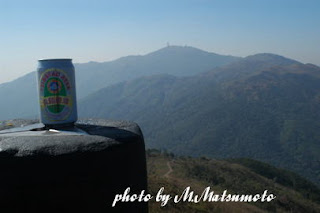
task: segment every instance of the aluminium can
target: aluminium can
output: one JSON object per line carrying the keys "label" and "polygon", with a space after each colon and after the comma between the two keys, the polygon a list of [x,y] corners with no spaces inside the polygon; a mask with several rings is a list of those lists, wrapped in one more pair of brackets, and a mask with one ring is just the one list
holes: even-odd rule
{"label": "aluminium can", "polygon": [[40,108],[40,120],[43,124],[47,126],[62,125],[70,125],[74,124],[77,120],[77,107],[76,94],[75,75],[75,71],[74,67],[72,63],[72,59],[42,59],[38,61],[37,77],[38,83],[38,89]]}

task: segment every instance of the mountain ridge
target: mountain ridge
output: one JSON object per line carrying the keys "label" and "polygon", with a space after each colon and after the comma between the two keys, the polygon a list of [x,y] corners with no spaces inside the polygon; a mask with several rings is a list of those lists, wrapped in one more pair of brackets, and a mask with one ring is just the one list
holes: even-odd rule
{"label": "mountain ridge", "polygon": [[148,75],[163,74],[170,74],[178,76],[185,76],[197,74],[203,72],[208,71],[218,66],[221,66],[239,59],[238,57],[229,56],[225,56],[200,50],[195,48],[187,47],[170,46],[155,51],[142,56],[130,56],[122,57],[114,61],[95,64],[90,64],[95,66],[86,69],[95,70],[95,75],[87,74],[87,70],[75,65],[79,79],[77,83],[77,89],[79,92],[79,98],[84,97],[95,90],[100,89],[104,87],[121,81],[132,80],[135,78]]}
{"label": "mountain ridge", "polygon": [[258,74],[263,71],[267,71],[271,69],[271,68],[288,66],[295,65],[299,65],[308,66],[293,59],[286,58],[286,57],[270,53],[259,53],[245,57],[241,60],[236,61],[234,62],[202,74],[209,76],[214,76],[219,81],[224,81],[224,79],[230,80],[231,79],[235,79],[237,80],[250,75]]}
{"label": "mountain ridge", "polygon": [[[166,149],[176,154],[196,156],[203,155],[216,158],[247,157],[268,162],[268,163],[295,171],[320,184],[320,160],[319,156],[320,150],[320,126],[316,124],[320,116],[319,112],[320,100],[320,68],[290,61],[289,65],[266,66],[262,69],[253,69],[249,74],[245,68],[240,79],[224,73],[234,73],[233,65],[227,65],[207,73],[189,77],[176,77],[171,79],[167,76],[157,76],[150,79],[141,78],[104,88],[92,96],[82,99],[79,104],[79,113],[85,117],[96,117],[133,120],[140,124],[145,135],[147,147],[151,148]],[[114,97],[114,91],[122,91]],[[310,168],[304,168],[304,164],[309,164]]]}
{"label": "mountain ridge", "polygon": [[[174,50],[170,57],[153,56],[152,52],[143,56],[127,56],[108,62],[91,62],[83,64],[75,64],[77,95],[78,100],[100,89],[112,84],[133,79],[144,76],[168,73],[168,74],[180,76],[198,74],[196,73],[204,72],[213,68],[238,59],[237,57],[220,55],[199,50],[195,48],[185,47],[168,47],[156,51],[165,52]],[[38,113],[38,103],[36,79],[36,72],[31,72],[15,80],[6,83],[0,84],[0,96],[2,100],[0,107],[0,118],[3,120],[15,118],[34,118]],[[188,54],[184,54],[187,50]],[[208,57],[201,57],[205,55]]]}

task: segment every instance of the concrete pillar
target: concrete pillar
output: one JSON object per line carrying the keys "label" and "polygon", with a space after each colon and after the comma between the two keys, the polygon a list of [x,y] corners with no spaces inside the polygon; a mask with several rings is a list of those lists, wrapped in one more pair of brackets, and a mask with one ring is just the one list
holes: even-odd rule
{"label": "concrete pillar", "polygon": [[63,212],[88,212],[92,213],[99,212],[148,212],[148,205],[144,202],[117,203],[115,208],[110,207],[116,194],[122,194],[127,187],[131,187],[131,193],[139,193],[143,190],[147,190],[147,181],[145,151],[143,136],[139,127],[135,123],[123,121],[93,120],[88,120],[83,123],[78,123],[73,127],[57,130],[45,130],[43,126],[35,125],[22,128],[0,131],[0,212],[58,213]]}

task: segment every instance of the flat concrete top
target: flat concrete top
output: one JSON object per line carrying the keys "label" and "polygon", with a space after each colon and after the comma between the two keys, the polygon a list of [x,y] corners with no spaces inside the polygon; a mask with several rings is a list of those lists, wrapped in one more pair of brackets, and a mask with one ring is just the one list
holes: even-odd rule
{"label": "flat concrete top", "polygon": [[[47,155],[54,156],[78,152],[95,152],[100,151],[123,144],[141,141],[143,144],[143,137],[140,128],[136,123],[127,121],[116,121],[100,119],[88,119],[84,120],[81,120],[73,127],[54,129],[45,129],[43,124],[36,123],[31,125],[29,120],[25,120],[26,126],[23,125],[24,120],[19,120],[21,127],[11,128],[0,131],[0,156],[12,156],[19,157],[37,155]],[[3,130],[5,124],[0,126]]]}

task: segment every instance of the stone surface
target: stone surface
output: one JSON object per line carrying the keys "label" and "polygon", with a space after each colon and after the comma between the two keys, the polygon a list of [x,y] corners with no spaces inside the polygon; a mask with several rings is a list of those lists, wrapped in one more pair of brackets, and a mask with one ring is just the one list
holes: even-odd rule
{"label": "stone surface", "polygon": [[116,194],[122,194],[127,187],[131,187],[131,192],[140,194],[141,190],[147,190],[147,180],[145,154],[145,150],[142,132],[137,124],[125,121],[111,121],[99,119],[91,119],[78,122],[75,127],[60,129],[45,129],[43,125],[38,124],[0,131],[0,212],[147,212],[147,203],[132,202],[122,203],[118,202],[115,208],[110,207]]}

